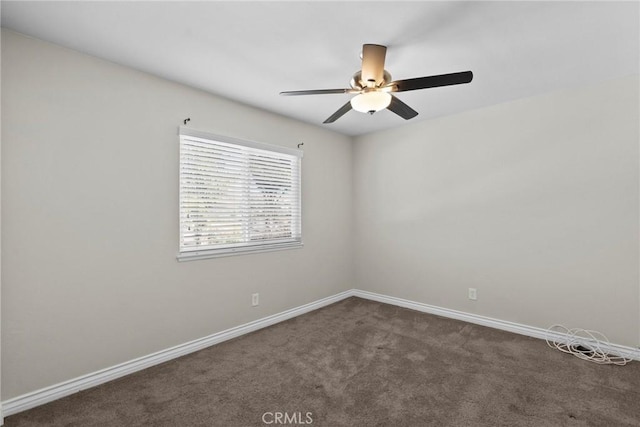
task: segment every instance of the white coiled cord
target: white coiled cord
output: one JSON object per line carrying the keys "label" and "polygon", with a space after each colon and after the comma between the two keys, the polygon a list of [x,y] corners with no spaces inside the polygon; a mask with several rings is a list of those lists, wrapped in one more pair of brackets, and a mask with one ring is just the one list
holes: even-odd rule
{"label": "white coiled cord", "polygon": [[599,364],[611,364],[623,366],[633,359],[623,355],[617,355],[609,353],[611,346],[609,341],[605,335],[596,331],[580,329],[578,328],[570,329],[558,324],[548,327],[546,341],[549,347],[571,354],[581,359],[593,362]]}

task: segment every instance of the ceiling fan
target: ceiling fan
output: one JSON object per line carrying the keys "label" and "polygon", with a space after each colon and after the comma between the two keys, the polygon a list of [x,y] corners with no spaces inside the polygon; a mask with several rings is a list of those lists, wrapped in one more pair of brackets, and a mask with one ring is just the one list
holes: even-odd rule
{"label": "ceiling fan", "polygon": [[415,117],[419,113],[390,93],[415,90],[436,87],[469,83],[473,78],[473,73],[469,71],[392,81],[389,72],[384,69],[386,50],[385,46],[373,44],[364,44],[362,51],[362,69],[354,74],[350,84],[351,88],[339,89],[329,89],[290,91],[280,92],[280,95],[290,96],[295,95],[340,94],[348,93],[357,95],[344,105],[322,123],[332,123],[352,109],[361,112],[372,114],[383,109],[388,109],[406,120]]}

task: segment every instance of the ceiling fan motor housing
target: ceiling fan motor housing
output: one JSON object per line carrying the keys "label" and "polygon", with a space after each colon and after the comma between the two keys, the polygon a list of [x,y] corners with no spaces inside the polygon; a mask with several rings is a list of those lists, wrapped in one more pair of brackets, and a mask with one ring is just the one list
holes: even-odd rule
{"label": "ceiling fan motor housing", "polygon": [[360,70],[355,72],[350,82],[350,86],[354,89],[359,90],[370,87],[381,87],[387,84],[392,81],[391,75],[387,70],[383,70],[383,79],[381,83],[377,85],[373,82],[367,82],[362,80],[362,71]]}

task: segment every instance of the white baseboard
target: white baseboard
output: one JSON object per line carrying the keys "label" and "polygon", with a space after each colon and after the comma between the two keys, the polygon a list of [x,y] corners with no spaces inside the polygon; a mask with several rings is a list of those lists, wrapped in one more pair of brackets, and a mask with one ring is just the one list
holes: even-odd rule
{"label": "white baseboard", "polygon": [[[61,398],[141,370],[205,348],[222,342],[298,316],[353,296],[406,308],[502,330],[545,340],[549,335],[546,329],[540,328],[444,308],[413,301],[355,289],[347,291],[292,309],[210,335],[205,337],[85,375],[4,401],[0,407],[0,416],[8,416]],[[614,344],[605,349],[613,353],[640,360],[640,349]],[[0,424],[4,418],[0,418]]]}
{"label": "white baseboard", "polygon": [[[352,296],[352,291],[346,291],[341,293],[273,315],[232,328],[164,350],[85,375],[13,398],[2,402],[0,413],[6,417],[17,413],[61,398],[141,370],[208,347],[239,336],[270,326],[331,304]],[[2,423],[2,418],[0,418],[0,426]]]}
{"label": "white baseboard", "polygon": [[[559,333],[550,334],[547,329],[540,328],[483,316],[412,301],[400,298],[364,291],[353,289],[350,295],[362,298],[432,314],[502,330],[527,336],[541,339],[545,339],[551,337],[556,338],[561,341],[567,336]],[[622,356],[636,360],[640,360],[640,349],[611,343],[609,346],[601,346],[602,349],[612,354]]]}

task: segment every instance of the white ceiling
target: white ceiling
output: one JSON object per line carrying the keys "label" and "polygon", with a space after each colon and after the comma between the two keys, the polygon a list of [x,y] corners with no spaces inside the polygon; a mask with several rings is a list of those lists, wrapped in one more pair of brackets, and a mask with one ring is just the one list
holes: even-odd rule
{"label": "white ceiling", "polygon": [[405,121],[386,109],[372,116],[351,111],[330,126],[320,124],[349,99],[350,95],[278,96],[279,91],[347,87],[352,74],[360,68],[359,53],[364,42],[388,45],[386,68],[396,80],[472,69],[475,78],[470,84],[398,93],[398,97],[420,113],[411,122],[442,116],[556,90],[598,82],[639,72],[639,28],[640,8],[638,2],[379,2],[365,1],[317,2],[22,2],[2,1],[2,26],[42,39],[257,107],[350,135],[357,135],[403,125]]}

